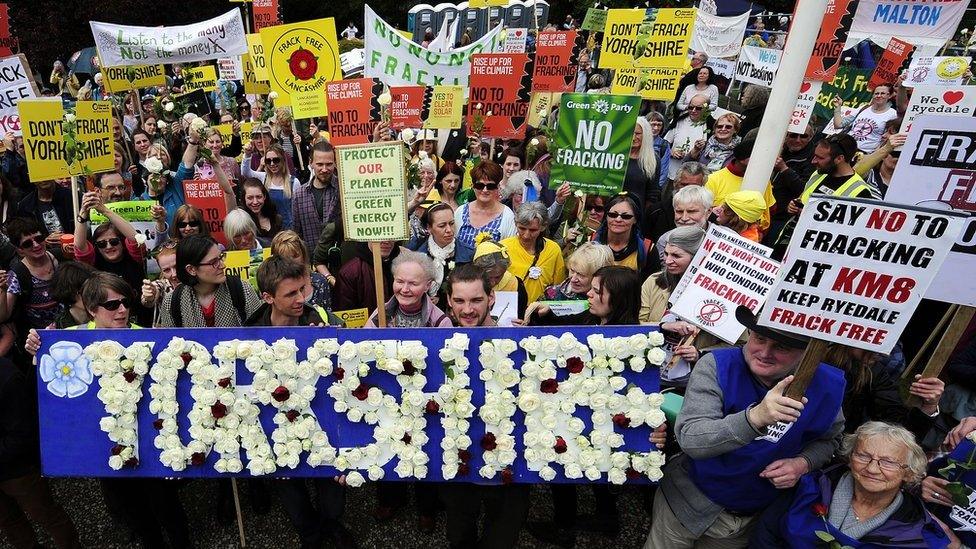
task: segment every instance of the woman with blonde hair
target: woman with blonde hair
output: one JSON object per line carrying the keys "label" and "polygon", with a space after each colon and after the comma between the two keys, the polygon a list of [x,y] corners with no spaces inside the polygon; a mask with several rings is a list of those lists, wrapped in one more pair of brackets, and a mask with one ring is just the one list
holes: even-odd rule
{"label": "woman with blonde hair", "polygon": [[565,280],[559,284],[546,287],[541,298],[546,301],[567,301],[586,300],[590,288],[593,275],[599,269],[613,264],[613,252],[608,246],[591,242],[585,242],[570,255],[566,263],[568,274]]}
{"label": "woman with blonde hair", "polygon": [[286,162],[286,154],[280,145],[272,144],[268,147],[257,170],[251,170],[251,158],[254,152],[251,142],[245,148],[245,155],[241,167],[242,176],[256,178],[264,184],[278,209],[278,213],[282,216],[282,227],[286,229],[292,228],[292,215],[291,200],[293,195],[300,187],[298,180],[289,174]]}
{"label": "woman with blonde hair", "polygon": [[[285,230],[276,234],[270,244],[272,256],[277,256],[293,260],[308,267],[310,263],[310,257],[305,243],[295,231]],[[309,267],[310,277],[310,288],[306,287],[306,301],[309,305],[321,307],[330,312],[332,311],[332,286],[335,281],[335,277],[331,275],[325,276]]]}
{"label": "woman with blonde hair", "polygon": [[268,245],[267,241],[263,242],[257,236],[257,227],[251,217],[244,211],[240,209],[235,209],[227,214],[223,224],[224,233],[227,243],[227,249],[231,251],[236,250],[248,250],[252,252],[258,252]]}

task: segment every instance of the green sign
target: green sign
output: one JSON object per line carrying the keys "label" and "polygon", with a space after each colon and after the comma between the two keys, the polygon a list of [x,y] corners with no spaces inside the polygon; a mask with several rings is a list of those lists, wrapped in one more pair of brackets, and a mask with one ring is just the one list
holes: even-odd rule
{"label": "green sign", "polygon": [[841,65],[832,82],[825,82],[822,86],[814,107],[813,115],[828,119],[833,116],[833,107],[831,102],[835,95],[839,95],[842,99],[845,106],[858,108],[870,102],[872,98],[872,92],[867,87],[872,73],[872,69],[859,69]]}
{"label": "green sign", "polygon": [[580,29],[596,32],[604,32],[608,11],[603,9],[595,8],[588,8],[588,9]]}
{"label": "green sign", "polygon": [[[137,200],[133,201],[127,201],[108,203],[106,207],[117,214],[124,219],[131,222],[140,221],[154,221],[152,217],[152,206],[159,204],[155,201],[150,201]],[[96,211],[92,210],[90,213],[90,218],[93,223],[103,223],[109,221],[106,217]]]}
{"label": "green sign", "polygon": [[564,181],[569,182],[572,188],[586,193],[607,196],[619,193],[623,186],[641,100],[639,96],[592,94],[562,94],[556,138],[558,150],[552,167],[550,188],[556,188]]}
{"label": "green sign", "polygon": [[406,208],[407,196],[406,189],[404,145],[398,141],[363,145],[341,146],[336,148],[342,217],[345,237],[352,241],[408,240],[410,236]]}

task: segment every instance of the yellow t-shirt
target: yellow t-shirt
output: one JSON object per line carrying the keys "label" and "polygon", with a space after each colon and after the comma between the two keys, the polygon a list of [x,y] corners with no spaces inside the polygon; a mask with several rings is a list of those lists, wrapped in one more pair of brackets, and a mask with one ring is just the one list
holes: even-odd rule
{"label": "yellow t-shirt", "polygon": [[[528,253],[520,243],[517,236],[502,239],[500,244],[507,249],[511,260],[509,271],[523,280],[529,303],[536,301],[543,293],[544,289],[548,286],[560,283],[567,277],[567,272],[560,247],[557,243],[549,239],[545,238],[543,248],[534,264],[538,270],[530,273],[536,255]],[[539,274],[534,279],[531,274]]]}
{"label": "yellow t-shirt", "polygon": [[[725,198],[730,194],[740,190],[743,178],[734,174],[727,168],[723,168],[708,176],[705,187],[711,191],[714,195],[713,206],[720,206],[725,202]],[[770,226],[770,209],[775,203],[775,199],[772,194],[771,189],[771,185],[767,184],[764,193],[764,197],[767,207],[760,220],[760,228],[764,231]]]}
{"label": "yellow t-shirt", "polygon": [[638,263],[638,255],[637,251],[635,251],[629,255],[625,258],[619,261],[614,261],[614,265],[619,266],[630,268],[636,272],[639,272]]}

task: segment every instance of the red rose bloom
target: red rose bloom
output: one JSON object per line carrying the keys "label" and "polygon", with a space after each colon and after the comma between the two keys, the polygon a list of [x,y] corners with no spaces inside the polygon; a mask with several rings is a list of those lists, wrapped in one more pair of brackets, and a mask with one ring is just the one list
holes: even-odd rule
{"label": "red rose bloom", "polygon": [[133,370],[129,370],[125,372],[124,372],[123,376],[126,381],[130,383],[132,383],[136,378],[136,374]]}
{"label": "red rose bloom", "polygon": [[298,80],[309,80],[313,78],[317,71],[317,60],[312,52],[303,48],[300,48],[293,52],[289,58],[289,70]]}
{"label": "red rose bloom", "polygon": [[290,397],[290,393],[289,389],[283,386],[279,386],[272,392],[272,396],[275,401],[280,403],[286,401]]}
{"label": "red rose bloom", "polygon": [[294,410],[290,410],[286,413],[286,417],[289,421],[290,422],[294,422],[300,415],[298,411]]}
{"label": "red rose bloom", "polygon": [[191,455],[191,464],[197,466],[204,465],[206,457],[203,452],[196,452]]}
{"label": "red rose bloom", "polygon": [[403,374],[406,375],[411,376],[416,373],[416,369],[410,360],[404,360],[403,363]]}
{"label": "red rose bloom", "polygon": [[157,430],[161,430],[163,427],[163,420],[161,419],[155,419],[153,423],[153,427]]}
{"label": "red rose bloom", "polygon": [[470,472],[470,467],[467,463],[463,463],[458,466],[458,474],[463,476],[464,475],[468,475]]}
{"label": "red rose bloom", "polygon": [[189,352],[185,352],[181,354],[182,361],[183,360],[184,361],[184,365],[188,365],[188,363],[192,360],[192,356]]}
{"label": "red rose bloom", "polygon": [[354,397],[361,401],[365,401],[368,396],[369,387],[366,383],[362,383],[351,393]]}
{"label": "red rose bloom", "polygon": [[632,467],[628,467],[626,471],[626,478],[629,480],[635,480],[640,478],[641,474],[633,468]]}
{"label": "red rose bloom", "polygon": [[111,455],[119,455],[125,448],[125,446],[116,444],[118,445],[113,446],[111,450]]}
{"label": "red rose bloom", "polygon": [[218,401],[215,404],[211,405],[211,413],[215,419],[221,419],[227,415],[227,410],[226,406],[222,403]]}
{"label": "red rose bloom", "polygon": [[567,369],[570,373],[575,374],[579,373],[583,370],[584,364],[582,360],[578,357],[572,357],[566,360],[566,365]]}
{"label": "red rose bloom", "polygon": [[335,376],[337,381],[341,381],[344,377],[344,369],[340,367],[338,369],[337,367],[334,373]]}
{"label": "red rose bloom", "polygon": [[556,441],[553,448],[556,453],[559,454],[565,453],[567,450],[567,445],[565,441],[562,437],[556,437]]}
{"label": "red rose bloom", "polygon": [[230,386],[231,382],[231,378],[227,377],[223,378],[218,381],[218,385],[222,388],[226,388]]}
{"label": "red rose bloom", "polygon": [[458,457],[461,461],[465,463],[469,462],[472,456],[471,452],[467,449],[463,449],[458,451]]}
{"label": "red rose bloom", "polygon": [[514,477],[512,469],[510,467],[506,467],[501,473],[501,477],[503,484],[510,484],[514,481]]}
{"label": "red rose bloom", "polygon": [[131,457],[123,463],[123,466],[127,467],[131,467],[133,468],[137,466],[138,466],[139,462],[138,458],[134,457]]}
{"label": "red rose bloom", "polygon": [[497,446],[496,440],[494,434],[489,432],[484,435],[481,440],[480,444],[482,449],[486,451],[494,450]]}
{"label": "red rose bloom", "polygon": [[630,426],[632,420],[623,413],[618,413],[613,416],[612,420],[615,425],[622,428],[626,428]]}
{"label": "red rose bloom", "polygon": [[553,379],[548,379],[541,382],[540,387],[541,392],[551,394],[555,394],[558,390],[558,384],[557,380]]}
{"label": "red rose bloom", "polygon": [[436,414],[439,412],[440,408],[439,404],[434,400],[430,399],[427,403],[425,407],[425,412],[428,414]]}
{"label": "red rose bloom", "polygon": [[814,514],[820,517],[824,517],[827,516],[829,510],[827,506],[823,503],[818,502],[812,505],[811,508]]}
{"label": "red rose bloom", "polygon": [[412,438],[410,434],[409,433],[405,433],[401,440],[403,442],[406,444],[410,444],[412,440]]}

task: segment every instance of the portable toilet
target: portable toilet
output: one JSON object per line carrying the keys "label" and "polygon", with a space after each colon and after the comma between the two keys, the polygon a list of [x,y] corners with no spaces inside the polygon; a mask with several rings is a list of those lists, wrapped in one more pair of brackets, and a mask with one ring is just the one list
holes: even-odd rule
{"label": "portable toilet", "polygon": [[497,6],[490,6],[488,9],[488,19],[486,31],[493,29],[499,24],[503,24],[505,22],[506,8]]}
{"label": "portable toilet", "polygon": [[[533,28],[537,25],[538,29],[543,29],[548,23],[548,18],[550,10],[550,4],[544,0],[539,0],[534,2],[535,16],[533,21],[529,23],[529,28]],[[529,9],[531,10],[533,6],[529,5]]]}
{"label": "portable toilet", "polygon": [[428,4],[421,4],[414,7],[411,11],[415,10],[414,24],[412,32],[413,40],[418,43],[422,42],[427,31],[430,30],[435,36],[439,29],[435,25],[435,14],[434,7]]}
{"label": "portable toilet", "polygon": [[520,0],[514,0],[505,8],[504,23],[507,28],[527,28],[529,25],[524,15],[529,14],[531,19],[531,11],[522,4]]}
{"label": "portable toilet", "polygon": [[456,43],[460,44],[461,37],[467,29],[473,42],[482,37],[487,31],[487,15],[484,9],[470,8],[467,2],[463,2],[458,5],[461,22],[458,28],[456,39]]}
{"label": "portable toilet", "polygon": [[441,3],[434,6],[435,15],[434,18],[435,24],[433,33],[434,32],[435,38],[446,21],[449,25],[459,16],[459,10],[456,5],[449,3]]}

